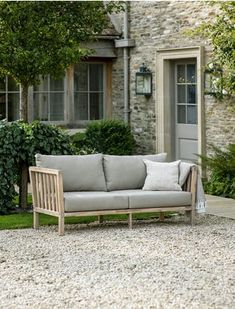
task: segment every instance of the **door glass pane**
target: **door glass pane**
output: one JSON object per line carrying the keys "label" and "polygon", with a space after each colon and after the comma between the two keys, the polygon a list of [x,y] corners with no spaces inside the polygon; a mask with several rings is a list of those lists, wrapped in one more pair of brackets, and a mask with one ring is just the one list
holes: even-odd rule
{"label": "door glass pane", "polygon": [[185,83],[185,78],[186,80],[185,75],[185,65],[177,65],[177,83]]}
{"label": "door glass pane", "polygon": [[74,66],[74,90],[77,91],[87,91],[88,89],[88,64],[85,63],[81,63]]}
{"label": "door glass pane", "polygon": [[6,96],[5,94],[1,94],[0,92],[0,120],[2,120],[6,118]]}
{"label": "door glass pane", "polygon": [[75,120],[88,120],[88,97],[87,93],[75,93],[74,96],[74,116]]}
{"label": "door glass pane", "polygon": [[12,94],[8,94],[8,121],[13,121],[19,119],[19,93],[10,93]]}
{"label": "door glass pane", "polygon": [[19,83],[18,85],[12,77],[8,76],[8,91],[19,91]]}
{"label": "door glass pane", "polygon": [[60,121],[64,120],[64,93],[51,93],[50,96],[50,120],[53,121]]}
{"label": "door glass pane", "polygon": [[4,91],[5,93],[6,89],[6,83],[5,78],[1,78],[3,79],[0,79],[0,92],[3,92]]}
{"label": "door glass pane", "polygon": [[187,99],[188,103],[191,103],[196,104],[196,86],[194,85],[188,85],[187,88]]}
{"label": "door glass pane", "polygon": [[45,121],[48,121],[48,94],[46,93],[34,93],[34,119]]}
{"label": "door glass pane", "polygon": [[188,105],[187,108],[187,123],[190,124],[197,124],[197,109],[195,105]]}
{"label": "door glass pane", "polygon": [[196,65],[194,64],[188,64],[187,67],[187,82],[190,83],[196,83]]}
{"label": "door glass pane", "polygon": [[101,64],[90,64],[89,69],[90,67],[90,91],[102,91],[103,89],[103,65]]}
{"label": "door glass pane", "polygon": [[178,105],[177,110],[177,122],[180,123],[186,123],[186,109],[184,105]]}
{"label": "door glass pane", "polygon": [[185,87],[187,86],[183,85],[177,85],[177,102],[180,103],[186,103],[185,92]]}
{"label": "door glass pane", "polygon": [[91,93],[90,96],[90,118],[91,120],[95,120],[103,118],[103,94],[101,93]]}
{"label": "door glass pane", "polygon": [[51,78],[50,79],[50,91],[63,91],[64,89],[64,78],[56,80]]}

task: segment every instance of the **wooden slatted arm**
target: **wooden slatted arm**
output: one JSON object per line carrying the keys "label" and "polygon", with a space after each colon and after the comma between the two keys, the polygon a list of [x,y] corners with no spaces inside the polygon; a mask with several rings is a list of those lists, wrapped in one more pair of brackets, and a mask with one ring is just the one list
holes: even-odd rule
{"label": "wooden slatted arm", "polygon": [[61,214],[65,213],[64,212],[63,189],[63,182],[61,173],[59,170],[43,168],[39,167],[30,167],[29,169],[31,185],[32,185],[32,194],[34,210],[44,210],[41,212],[47,213],[51,212]]}

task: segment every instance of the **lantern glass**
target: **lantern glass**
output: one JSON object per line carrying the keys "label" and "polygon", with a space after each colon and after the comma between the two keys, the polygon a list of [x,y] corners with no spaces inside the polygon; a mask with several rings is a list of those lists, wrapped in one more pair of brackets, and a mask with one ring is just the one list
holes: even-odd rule
{"label": "lantern glass", "polygon": [[152,93],[152,75],[150,72],[146,72],[140,73],[142,72],[137,72],[136,75],[136,94],[139,95],[151,95]]}

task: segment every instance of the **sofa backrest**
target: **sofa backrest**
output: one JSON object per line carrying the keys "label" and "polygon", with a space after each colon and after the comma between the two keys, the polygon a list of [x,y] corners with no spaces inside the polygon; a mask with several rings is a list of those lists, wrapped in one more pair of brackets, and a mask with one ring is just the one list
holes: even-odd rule
{"label": "sofa backrest", "polygon": [[146,168],[143,159],[145,159],[157,162],[166,162],[167,153],[160,153],[162,154],[148,155],[128,156],[124,156],[104,155],[104,170],[107,188],[108,191],[118,190],[135,189],[139,189],[143,187],[146,176]]}
{"label": "sofa backrest", "polygon": [[106,186],[102,162],[103,158],[103,154],[97,154],[80,156],[72,155],[46,155],[36,154],[36,166],[41,167],[61,170],[63,177],[63,183],[64,191],[107,191]]}

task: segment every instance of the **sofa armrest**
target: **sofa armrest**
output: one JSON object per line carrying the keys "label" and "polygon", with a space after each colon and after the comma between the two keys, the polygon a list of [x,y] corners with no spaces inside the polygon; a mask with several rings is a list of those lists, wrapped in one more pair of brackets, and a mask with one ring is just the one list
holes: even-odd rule
{"label": "sofa armrest", "polygon": [[42,210],[46,213],[52,212],[61,214],[64,213],[64,209],[63,186],[63,181],[61,171],[57,170],[38,167],[30,167],[29,169],[31,185],[32,185],[32,192],[33,204],[34,210]]}

